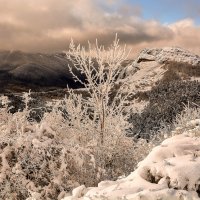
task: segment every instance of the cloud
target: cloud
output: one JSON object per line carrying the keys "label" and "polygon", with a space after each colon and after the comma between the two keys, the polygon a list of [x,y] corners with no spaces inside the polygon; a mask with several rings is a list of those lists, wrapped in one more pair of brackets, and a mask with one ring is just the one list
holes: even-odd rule
{"label": "cloud", "polygon": [[89,40],[94,41],[98,37],[101,43],[108,45],[112,40],[117,32],[122,42],[133,48],[134,54],[138,53],[141,49],[146,47],[167,46],[181,46],[198,53],[200,44],[200,28],[195,25],[192,19],[186,19],[172,24],[164,25],[155,20],[146,20],[142,19],[142,8],[138,5],[131,5],[119,2],[122,0],[106,0],[102,1],[98,0],[48,0],[0,0],[1,7],[0,8],[0,49],[19,49],[24,51],[45,52],[51,52],[65,50],[68,46],[70,38],[73,37],[75,41],[84,44]]}
{"label": "cloud", "polygon": [[199,50],[200,42],[200,27],[195,25],[194,21],[191,19],[186,19],[177,22],[173,24],[169,25],[169,27],[174,33],[174,38],[171,42],[171,44],[175,44],[182,47],[187,48],[199,54],[200,54],[200,48]]}

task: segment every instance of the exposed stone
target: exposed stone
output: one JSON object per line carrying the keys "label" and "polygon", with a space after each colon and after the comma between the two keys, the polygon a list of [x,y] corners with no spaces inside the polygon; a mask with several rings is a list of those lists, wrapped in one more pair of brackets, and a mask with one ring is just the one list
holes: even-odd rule
{"label": "exposed stone", "polygon": [[165,62],[170,61],[185,62],[194,65],[200,64],[200,58],[199,56],[192,53],[191,52],[178,47],[166,47],[162,48],[147,48],[141,51],[141,52],[137,58],[134,62],[134,64],[142,62],[158,61],[156,62],[160,63],[167,63]]}

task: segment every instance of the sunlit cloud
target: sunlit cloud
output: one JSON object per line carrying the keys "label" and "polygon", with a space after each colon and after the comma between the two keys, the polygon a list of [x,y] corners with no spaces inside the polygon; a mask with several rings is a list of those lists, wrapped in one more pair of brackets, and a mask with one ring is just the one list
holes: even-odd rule
{"label": "sunlit cloud", "polygon": [[190,50],[199,53],[200,39],[200,28],[197,26],[192,18],[184,19],[172,23],[162,24],[158,19],[144,19],[142,16],[143,11],[141,6],[127,3],[123,3],[119,0],[106,0],[102,1],[98,0],[48,0],[0,0],[1,5],[0,10],[0,49],[18,49],[23,51],[44,52],[52,52],[65,50],[68,46],[70,38],[73,37],[75,41],[84,44],[89,40],[92,42],[98,37],[100,42],[106,45],[112,41],[117,32],[122,43],[126,43],[129,47],[133,48],[133,56],[143,48],[148,47],[179,46]]}

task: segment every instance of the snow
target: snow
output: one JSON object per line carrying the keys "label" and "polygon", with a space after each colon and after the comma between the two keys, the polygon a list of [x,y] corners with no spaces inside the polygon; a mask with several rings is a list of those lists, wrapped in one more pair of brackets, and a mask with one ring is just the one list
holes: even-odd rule
{"label": "snow", "polygon": [[83,185],[82,185],[78,187],[73,190],[72,193],[73,197],[77,198],[81,197],[84,193],[84,190],[87,188]]}
{"label": "snow", "polygon": [[148,200],[156,200],[160,199],[165,200],[193,200],[200,199],[198,195],[200,191],[200,138],[196,131],[198,128],[200,134],[200,119],[195,119],[186,125],[191,128],[188,134],[186,130],[183,134],[176,134],[172,137],[165,140],[158,146],[154,148],[144,160],[138,164],[138,168],[127,177],[113,181],[104,181],[99,183],[98,187],[88,188],[87,189],[83,186],[73,190],[72,195],[61,200],[97,200],[101,199],[112,200],[120,199],[133,200],[137,200],[141,199]]}
{"label": "snow", "polygon": [[200,77],[191,77],[190,80],[192,81],[196,81],[200,82]]}

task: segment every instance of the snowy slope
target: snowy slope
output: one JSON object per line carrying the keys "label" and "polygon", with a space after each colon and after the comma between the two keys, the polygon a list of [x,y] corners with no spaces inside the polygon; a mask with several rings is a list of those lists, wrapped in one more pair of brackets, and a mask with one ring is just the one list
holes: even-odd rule
{"label": "snowy slope", "polygon": [[138,91],[142,92],[143,91],[149,91],[154,86],[157,81],[161,79],[166,71],[167,70],[163,68],[163,64],[160,64],[155,61],[152,61],[148,62],[144,62],[140,63],[137,72],[136,72],[130,76],[130,75],[127,77],[128,78],[123,80],[126,81],[129,88],[135,93],[139,92]]}
{"label": "snowy slope", "polygon": [[148,200],[156,200],[160,199],[165,200],[191,200],[200,199],[198,195],[200,195],[200,140],[199,136],[200,132],[200,120],[198,119],[188,123],[189,130],[177,135],[180,131],[178,127],[174,136],[166,140],[160,145],[154,148],[148,156],[143,161],[138,164],[138,168],[127,177],[116,181],[108,181],[100,182],[96,188],[86,188],[81,186],[73,190],[72,196],[66,197],[62,200],[74,200],[78,199],[83,200],[100,200],[98,199],[114,200],[118,199],[135,200],[143,199]]}

